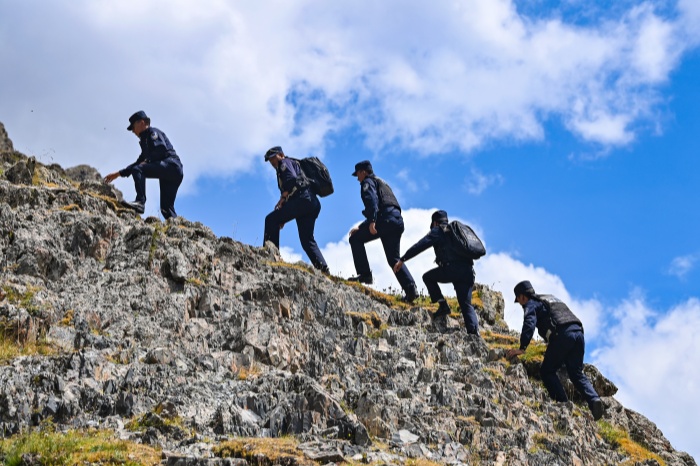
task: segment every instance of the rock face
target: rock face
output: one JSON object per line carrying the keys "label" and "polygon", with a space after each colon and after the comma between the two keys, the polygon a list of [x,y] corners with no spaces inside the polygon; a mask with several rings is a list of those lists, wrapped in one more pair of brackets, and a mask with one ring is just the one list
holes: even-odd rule
{"label": "rock face", "polygon": [[0,121],[0,154],[6,152],[14,152],[13,144],[8,135],[3,124]]}
{"label": "rock face", "polygon": [[[3,173],[33,167],[32,176],[0,177],[0,243],[1,255],[0,327],[4,340],[38,344],[47,350],[0,361],[0,431],[7,437],[48,420],[65,428],[99,427],[117,430],[122,437],[162,446],[173,455],[166,464],[242,464],[246,461],[212,459],[206,438],[299,436],[307,457],[326,464],[354,456],[365,461],[400,462],[416,457],[455,464],[618,464],[631,458],[625,450],[605,439],[584,404],[550,402],[534,370],[523,364],[506,362],[500,342],[514,339],[503,322],[503,298],[480,284],[476,292],[484,306],[478,308],[484,339],[467,335],[460,321],[449,317],[445,325],[433,325],[427,311],[419,306],[395,310],[358,287],[338,282],[301,264],[285,264],[274,247],[257,248],[215,235],[203,225],[180,218],[164,223],[153,217],[144,220],[118,206],[116,193],[85,169],[85,179],[71,180],[59,166],[45,167],[23,156],[2,158]],[[669,464],[696,464],[689,455],[675,451],[654,424],[614,400],[615,386],[592,367],[587,368],[608,407],[605,421]]]}

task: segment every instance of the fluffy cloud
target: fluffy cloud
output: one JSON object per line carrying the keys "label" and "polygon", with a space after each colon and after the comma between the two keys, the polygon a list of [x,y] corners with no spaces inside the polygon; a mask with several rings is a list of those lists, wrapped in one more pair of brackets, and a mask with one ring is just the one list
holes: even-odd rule
{"label": "fluffy cloud", "polygon": [[650,308],[641,291],[636,291],[613,311],[613,318],[601,340],[603,344],[593,353],[593,363],[618,385],[619,391],[616,397],[628,407],[642,413],[657,424],[678,449],[686,450],[698,459],[700,452],[697,441],[697,420],[700,415],[700,406],[697,402],[697,395],[700,384],[700,373],[697,369],[700,350],[700,300],[692,298],[667,310],[660,311]]}
{"label": "fluffy cloud", "polygon": [[472,150],[493,139],[528,140],[543,138],[543,119],[559,117],[572,132],[587,140],[611,146],[633,141],[635,123],[653,116],[657,86],[663,84],[683,53],[697,44],[698,2],[682,0],[673,13],[652,2],[630,2],[583,25],[569,22],[555,13],[532,16],[518,10],[513,0],[472,0],[468,2],[355,2],[343,4],[315,1],[234,3],[218,0],[164,2],[123,0],[61,2],[57,0],[44,2],[41,9],[22,3],[0,9],[0,52],[8,72],[0,76],[0,92],[6,124],[20,149],[66,165],[89,161],[105,172],[135,157],[134,143],[124,135],[125,118],[136,109],[145,108],[188,158],[185,191],[200,174],[227,174],[254,169],[251,160],[275,140],[282,140],[293,153],[322,154],[327,136],[345,128],[358,128],[371,149],[410,150],[426,154]]}
{"label": "fluffy cloud", "polygon": [[471,175],[466,182],[466,188],[469,193],[475,195],[479,195],[485,191],[489,187],[493,185],[499,185],[503,183],[503,178],[500,174],[491,175],[487,175],[478,170],[479,169],[472,168]]}
{"label": "fluffy cloud", "polygon": [[694,268],[696,263],[698,259],[698,255],[687,255],[685,256],[680,256],[673,259],[669,267],[668,272],[671,275],[677,276],[678,278],[682,279]]}

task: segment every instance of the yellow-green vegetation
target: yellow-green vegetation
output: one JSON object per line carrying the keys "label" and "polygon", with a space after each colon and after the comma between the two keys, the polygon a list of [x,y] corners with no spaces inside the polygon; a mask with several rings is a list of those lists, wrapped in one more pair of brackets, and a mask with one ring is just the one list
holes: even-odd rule
{"label": "yellow-green vegetation", "polygon": [[490,375],[493,379],[499,380],[503,380],[503,373],[499,370],[495,368],[491,367],[483,367],[482,370],[486,373]]}
{"label": "yellow-green vegetation", "polygon": [[620,464],[636,464],[651,459],[656,460],[660,465],[665,466],[665,463],[660,456],[649,451],[648,449],[631,439],[628,432],[605,421],[598,421],[599,433],[603,439],[615,448],[617,448],[631,458]]}
{"label": "yellow-green vegetation", "polygon": [[169,226],[166,224],[155,223],[153,226],[153,230],[150,247],[149,248],[148,266],[149,270],[152,267],[153,261],[157,247],[157,243],[160,237],[166,234],[168,230]]}
{"label": "yellow-green vegetation", "polygon": [[154,409],[155,416],[150,413],[147,413],[131,420],[125,424],[125,428],[131,431],[144,431],[148,428],[152,427],[156,428],[171,427],[181,429],[185,428],[183,421],[180,417],[168,418],[159,416],[163,412],[163,408],[159,406]]}
{"label": "yellow-green vegetation", "polygon": [[79,205],[75,204],[71,204],[61,207],[61,210],[68,211],[82,211],[82,209]]}
{"label": "yellow-green vegetation", "polygon": [[527,451],[530,453],[535,453],[542,450],[547,450],[546,442],[548,438],[547,434],[543,433],[535,433],[532,437],[533,442],[533,446]]}
{"label": "yellow-green vegetation", "polygon": [[482,336],[485,342],[492,348],[511,349],[519,345],[519,341],[518,337],[513,336],[504,334],[496,333],[489,331],[482,332]]}
{"label": "yellow-green vegetation", "polygon": [[382,323],[379,328],[376,329],[367,333],[367,337],[371,339],[376,339],[380,338],[384,331],[385,330],[389,328],[389,325],[385,323]]}
{"label": "yellow-green vegetation", "polygon": [[520,356],[521,360],[525,363],[540,363],[543,361],[545,352],[547,347],[546,344],[540,341],[532,341],[526,350],[524,354]]}
{"label": "yellow-green vegetation", "polygon": [[24,309],[32,315],[39,311],[39,307],[34,302],[34,298],[36,294],[40,289],[39,287],[31,286],[32,285],[26,286],[25,291],[21,292],[9,285],[2,285],[2,294],[0,295],[0,299],[5,299],[10,303],[20,308]]}
{"label": "yellow-green vegetation", "polygon": [[365,322],[368,325],[378,329],[382,326],[383,322],[379,316],[376,312],[372,311],[373,312],[367,312],[363,313],[359,312],[346,312],[346,315],[350,316]]}
{"label": "yellow-green vegetation", "polygon": [[481,296],[478,290],[474,289],[472,292],[472,306],[476,308],[483,309],[484,307],[483,302],[481,298]]}
{"label": "yellow-green vegetation", "polygon": [[[213,448],[213,452],[217,457],[228,458],[241,458],[245,459],[252,464],[282,464],[290,466],[315,466],[316,463],[305,457],[303,453],[298,449],[298,440],[293,437],[286,436],[279,438],[237,438],[224,442]],[[261,457],[267,459],[267,461],[260,461]]]}
{"label": "yellow-green vegetation", "polygon": [[47,356],[57,354],[58,350],[47,342],[44,335],[42,335],[36,339],[32,339],[24,338],[24,340],[18,336],[21,332],[16,323],[0,320],[0,365],[6,364],[10,361],[20,356],[37,355]]}
{"label": "yellow-green vegetation", "polygon": [[271,267],[282,268],[288,268],[298,270],[305,272],[310,273],[312,272],[312,268],[302,263],[289,263],[282,261],[266,261],[265,264]]}
{"label": "yellow-green vegetation", "polygon": [[237,376],[239,380],[243,380],[254,379],[262,373],[258,365],[252,363],[250,367],[241,367],[238,372]]}
{"label": "yellow-green vegetation", "polygon": [[48,432],[35,432],[18,435],[7,439],[0,440],[0,459],[5,466],[18,466],[23,464],[21,456],[27,454],[40,458],[40,464],[63,466],[86,464],[136,466],[155,465],[160,464],[160,452],[152,447],[127,441],[119,440],[113,432],[92,430],[88,431]]}
{"label": "yellow-green vegetation", "polygon": [[73,320],[75,311],[71,309],[68,309],[59,323],[60,326],[64,326],[65,327],[70,326]]}
{"label": "yellow-green vegetation", "polygon": [[199,287],[204,286],[204,282],[201,279],[193,277],[190,277],[186,279],[186,282],[192,285]]}

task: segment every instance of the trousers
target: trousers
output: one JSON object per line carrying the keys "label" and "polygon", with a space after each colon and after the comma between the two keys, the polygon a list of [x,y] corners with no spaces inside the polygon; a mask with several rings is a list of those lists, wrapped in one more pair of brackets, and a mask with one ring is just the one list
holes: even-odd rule
{"label": "trousers", "polygon": [[280,209],[272,211],[265,217],[264,241],[272,241],[279,249],[280,228],[288,222],[295,219],[297,224],[298,233],[302,248],[316,268],[323,268],[327,267],[326,262],[314,237],[315,223],[321,209],[321,205],[318,199],[315,195],[309,193],[308,195],[300,194],[292,197],[282,205]]}
{"label": "trousers", "polygon": [[454,287],[468,334],[478,334],[478,319],[471,303],[472,295],[472,291],[475,281],[475,274],[473,268],[470,264],[456,262],[435,268],[430,270],[423,275],[423,280],[427,289],[432,302],[437,302],[445,298],[444,297],[438,283],[452,283]]}
{"label": "trousers", "polygon": [[557,373],[558,369],[564,364],[570,379],[577,390],[589,403],[599,397],[587,376],[583,372],[583,364],[585,345],[583,329],[577,324],[572,324],[550,337],[540,370],[542,380],[551,398],[562,402],[569,401]]}
{"label": "trousers", "polygon": [[[381,240],[387,262],[391,268],[400,260],[400,242],[404,229],[403,219],[399,218],[393,218],[389,221],[385,221],[379,220],[376,224],[377,234],[373,235],[369,230],[369,223],[363,223],[355,233],[350,236],[349,242],[351,247],[355,268],[358,275],[371,275],[371,271],[366,251],[365,244],[377,239]],[[402,289],[409,294],[414,292],[415,288],[415,282],[406,265],[404,264],[396,275],[398,281]]]}
{"label": "trousers", "polygon": [[136,201],[145,204],[146,200],[146,179],[159,179],[160,189],[160,207],[161,213],[166,220],[177,216],[174,206],[176,195],[183,178],[183,170],[181,164],[171,160],[166,159],[158,162],[144,163],[133,167],[132,172],[136,194]]}

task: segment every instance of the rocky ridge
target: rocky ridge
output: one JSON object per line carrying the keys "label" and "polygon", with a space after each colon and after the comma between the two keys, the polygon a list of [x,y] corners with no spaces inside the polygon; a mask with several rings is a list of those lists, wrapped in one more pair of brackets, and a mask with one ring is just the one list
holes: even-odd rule
{"label": "rocky ridge", "polygon": [[[122,438],[161,447],[164,465],[246,464],[216,457],[216,444],[232,437],[297,437],[301,457],[317,462],[403,463],[420,459],[451,464],[648,464],[695,465],[689,454],[676,451],[651,421],[621,405],[614,397],[617,388],[592,366],[585,367],[607,406],[606,416],[597,424],[566,381],[573,403],[552,403],[537,376],[537,360],[511,363],[504,359],[505,349],[517,340],[503,321],[503,297],[480,284],[474,292],[483,338],[466,335],[460,319],[448,318],[446,324],[434,325],[425,306],[401,307],[386,296],[324,275],[302,264],[285,264],[274,247],[255,247],[213,234],[206,226],[180,218],[165,223],[153,217],[142,219],[119,206],[120,193],[100,181],[100,174],[86,165],[65,170],[57,165],[46,166],[17,152],[0,123],[0,330],[3,341],[40,350],[0,359],[0,430],[6,438],[50,423],[60,429],[111,429]],[[640,457],[606,435],[606,429],[624,433],[646,454]]]}

